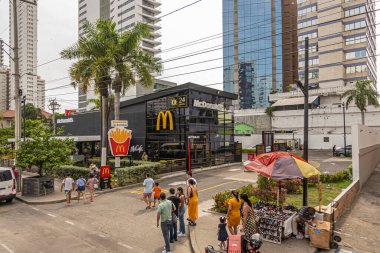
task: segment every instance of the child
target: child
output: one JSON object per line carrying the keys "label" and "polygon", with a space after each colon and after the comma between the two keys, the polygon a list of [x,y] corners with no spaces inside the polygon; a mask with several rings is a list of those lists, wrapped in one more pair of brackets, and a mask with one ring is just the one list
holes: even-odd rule
{"label": "child", "polygon": [[78,204],[80,200],[80,195],[84,196],[83,197],[83,204],[87,203],[86,202],[86,194],[85,189],[86,185],[86,181],[83,177],[81,174],[78,180],[77,178],[76,185],[77,183],[78,200]]}
{"label": "child", "polygon": [[94,177],[94,174],[90,174],[90,177],[87,182],[86,185],[88,188],[90,192],[90,201],[93,202],[94,202],[94,192],[96,188],[97,190],[98,186],[98,179]]}
{"label": "child", "polygon": [[224,217],[220,217],[220,224],[218,226],[218,231],[217,233],[218,239],[220,242],[220,244],[219,245],[221,250],[226,249],[226,241],[228,236],[226,228],[226,218]]}
{"label": "child", "polygon": [[159,183],[157,182],[156,181],[155,186],[153,189],[154,197],[154,203],[153,207],[157,206],[156,205],[156,201],[158,203],[160,199],[161,189],[161,187],[159,187]]}
{"label": "child", "polygon": [[62,182],[61,189],[61,193],[64,187],[64,192],[66,196],[66,200],[67,206],[69,206],[71,202],[71,194],[74,188],[75,183],[73,179],[70,174],[67,174],[65,179]]}

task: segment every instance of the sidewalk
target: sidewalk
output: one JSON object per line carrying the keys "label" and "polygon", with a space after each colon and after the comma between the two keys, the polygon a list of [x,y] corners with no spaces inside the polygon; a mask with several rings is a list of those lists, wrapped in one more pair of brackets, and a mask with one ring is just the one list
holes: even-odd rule
{"label": "sidewalk", "polygon": [[[45,196],[33,197],[35,196],[22,196],[21,193],[17,193],[16,199],[27,204],[39,205],[42,204],[51,204],[64,202],[66,201],[65,196],[60,190],[61,184],[61,180],[55,179],[54,185],[55,191],[52,193]],[[106,189],[101,191],[99,190],[95,191],[95,196],[103,194],[131,188],[142,185],[138,182],[137,184],[133,184],[125,186],[112,189]],[[236,165],[240,165],[242,163],[232,163],[230,164],[223,164],[223,165],[194,169],[193,172],[195,174],[198,172],[219,169]],[[157,181],[170,178],[179,177],[184,175],[187,173],[184,171],[180,171],[178,172],[174,172],[162,174],[158,175]],[[23,172],[23,178],[27,177],[36,176],[36,174],[27,172]],[[73,201],[77,199],[77,193],[73,192],[72,197]],[[87,197],[91,196],[87,190]]]}

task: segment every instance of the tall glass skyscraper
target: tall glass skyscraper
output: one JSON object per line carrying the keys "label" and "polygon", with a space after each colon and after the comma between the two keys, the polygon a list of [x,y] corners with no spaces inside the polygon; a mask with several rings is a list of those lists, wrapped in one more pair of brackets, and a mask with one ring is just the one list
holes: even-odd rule
{"label": "tall glass skyscraper", "polygon": [[[296,21],[291,23],[290,17],[296,13],[296,7],[286,3],[292,1],[288,0],[223,0],[223,40],[224,50],[223,54],[224,58],[224,90],[230,92],[236,92],[235,82],[238,86],[239,99],[238,102],[238,108],[243,109],[267,107],[269,104],[268,97],[271,92],[282,92],[284,86],[284,79],[294,79],[285,75],[293,75],[293,72],[297,72],[297,68],[293,63],[293,57],[285,57],[285,45],[291,46],[294,42],[297,51],[297,35],[292,33],[292,28],[296,28]],[[238,41],[238,62],[235,66],[235,58],[234,42],[236,34]],[[237,34],[235,21],[236,10],[233,5],[237,2]],[[285,63],[284,59],[290,59],[292,62]],[[283,22],[284,17],[288,17],[287,22]],[[288,48],[288,54],[293,50]],[[235,71],[239,72],[234,75]]]}

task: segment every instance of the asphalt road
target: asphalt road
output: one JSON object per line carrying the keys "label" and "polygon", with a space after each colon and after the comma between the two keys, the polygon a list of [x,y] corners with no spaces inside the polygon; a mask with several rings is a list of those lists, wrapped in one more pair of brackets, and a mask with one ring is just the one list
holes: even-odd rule
{"label": "asphalt road", "polygon": [[[32,206],[15,201],[12,205],[0,203],[0,252],[10,253],[33,252],[147,252],[151,253],[161,252],[164,246],[160,229],[155,226],[155,220],[156,214],[155,210],[145,210],[144,204],[141,199],[142,195],[142,187],[133,188],[101,195],[96,198],[95,203],[85,205],[76,201],[69,207],[62,203],[47,205]],[[212,206],[211,196],[221,191],[239,187],[256,180],[256,174],[243,172],[241,165],[229,168],[202,172],[194,175],[198,182],[200,205],[200,217],[209,213],[201,211],[208,209]],[[171,187],[185,186],[185,176],[164,180],[160,183],[164,191]],[[173,252],[190,253],[188,237],[182,237],[173,246]]]}

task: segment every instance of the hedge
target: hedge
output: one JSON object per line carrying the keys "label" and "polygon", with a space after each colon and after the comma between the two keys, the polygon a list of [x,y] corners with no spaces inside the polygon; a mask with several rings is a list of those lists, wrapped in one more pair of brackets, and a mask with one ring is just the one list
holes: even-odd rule
{"label": "hedge", "polygon": [[46,174],[59,178],[65,178],[68,173],[70,173],[73,178],[75,179],[79,178],[80,175],[82,175],[86,178],[88,177],[90,173],[90,169],[88,168],[75,166],[69,165],[64,165],[62,166],[45,169],[43,170],[47,173]]}
{"label": "hedge", "polygon": [[145,163],[134,166],[122,168],[116,168],[115,172],[115,176],[114,180],[118,180],[117,181],[118,186],[124,186],[130,183],[136,183],[141,182],[145,179],[147,174],[149,174],[153,177],[154,175],[158,174],[160,168],[162,168],[162,165],[158,163],[148,162],[143,162]]}
{"label": "hedge", "polygon": [[244,153],[252,153],[256,154],[256,149],[252,148],[243,148],[242,151]]}

